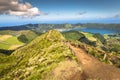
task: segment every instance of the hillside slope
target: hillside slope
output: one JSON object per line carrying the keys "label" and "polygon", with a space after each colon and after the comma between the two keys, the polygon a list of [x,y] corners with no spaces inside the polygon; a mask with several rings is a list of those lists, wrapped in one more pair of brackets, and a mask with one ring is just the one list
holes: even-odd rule
{"label": "hillside slope", "polygon": [[[0,58],[0,64],[3,64],[1,65],[0,66],[0,80],[8,79],[9,80],[17,79],[20,80],[43,80],[49,77],[50,73],[55,68],[60,65],[59,64],[59,63],[62,64],[62,62],[71,60],[75,68],[72,72],[75,74],[76,74],[76,71],[80,74],[79,66],[75,60],[76,59],[71,52],[69,48],[69,47],[64,44],[65,38],[58,32],[53,30],[46,33],[39,37],[38,37],[29,44],[28,45],[21,48],[12,53],[10,56],[4,58]],[[58,79],[61,80],[61,77]],[[70,66],[69,67],[70,69]]]}
{"label": "hillside slope", "polygon": [[15,31],[9,30],[2,30],[4,31],[0,31],[0,49],[10,50],[14,50],[24,45],[25,45],[25,44],[30,42],[38,36],[35,32],[28,30]]}
{"label": "hillside slope", "polygon": [[[0,66],[0,80],[87,80],[88,79],[97,80],[95,79],[100,80],[98,79],[107,80],[120,79],[119,73],[120,75],[120,69],[110,65],[104,63],[99,61],[99,60],[90,54],[88,54],[89,52],[90,51],[86,52],[81,46],[77,47],[76,47],[70,44],[72,43],[67,41],[66,40],[61,33],[55,30],[51,30],[46,33],[38,37],[31,42],[25,46],[15,51],[9,56],[4,57],[0,57]],[[90,46],[89,47],[90,49],[94,49]],[[97,52],[96,55],[98,56]]]}

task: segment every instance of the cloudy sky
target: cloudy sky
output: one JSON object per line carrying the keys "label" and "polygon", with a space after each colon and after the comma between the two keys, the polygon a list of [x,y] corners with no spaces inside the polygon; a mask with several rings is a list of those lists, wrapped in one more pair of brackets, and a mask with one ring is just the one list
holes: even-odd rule
{"label": "cloudy sky", "polygon": [[90,22],[95,23],[120,23],[120,0],[0,0],[0,26],[7,26],[16,25],[33,23],[86,23]]}

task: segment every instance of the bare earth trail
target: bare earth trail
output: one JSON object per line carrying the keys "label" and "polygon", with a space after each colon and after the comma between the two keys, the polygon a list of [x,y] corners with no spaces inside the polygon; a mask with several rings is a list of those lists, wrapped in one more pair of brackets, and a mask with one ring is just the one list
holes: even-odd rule
{"label": "bare earth trail", "polygon": [[120,80],[120,69],[115,67],[111,65],[105,64],[101,62],[92,56],[86,53],[83,49],[75,47],[69,44],[68,45],[72,51],[73,51],[77,58],[79,62],[80,62],[83,69],[83,73],[84,73],[86,78],[89,80],[89,79],[94,80],[92,79],[96,80],[94,79],[103,80]]}

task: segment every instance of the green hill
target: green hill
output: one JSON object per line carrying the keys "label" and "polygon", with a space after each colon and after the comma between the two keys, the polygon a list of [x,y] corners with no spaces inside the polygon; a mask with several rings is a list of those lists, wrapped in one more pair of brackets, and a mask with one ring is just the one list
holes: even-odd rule
{"label": "green hill", "polygon": [[30,42],[38,36],[35,32],[29,30],[15,31],[7,30],[3,30],[5,31],[0,31],[0,49],[4,49],[9,50],[9,49],[12,50],[24,45],[25,44]]}
{"label": "green hill", "polygon": [[77,31],[66,31],[68,32],[64,32],[62,33],[64,37],[68,40],[75,40],[73,41],[78,40],[82,37],[84,37],[84,34],[81,33]]}
{"label": "green hill", "polygon": [[85,43],[89,45],[96,46],[96,42],[95,44],[96,38],[93,37],[93,34],[83,32],[75,31],[66,31],[68,32],[63,32],[64,37],[68,40],[75,41],[79,41]]}
{"label": "green hill", "polygon": [[2,30],[4,31],[0,31],[0,35],[10,35],[18,37],[21,35],[27,36],[26,37],[28,40],[28,42],[32,41],[34,39],[38,36],[37,33],[30,30],[24,30],[18,31],[6,30]]}
{"label": "green hill", "polygon": [[28,80],[44,80],[46,77],[50,77],[51,76],[47,76],[53,69],[57,67],[60,62],[66,61],[66,59],[68,59],[72,60],[76,59],[71,52],[69,48],[70,47],[67,47],[65,43],[62,43],[66,40],[65,39],[62,35],[62,34],[54,30],[53,30],[44,34],[39,37],[38,37],[29,44],[28,45],[21,48],[12,53],[10,56],[3,58],[0,59],[0,64],[2,63],[2,65],[0,65],[0,78],[2,80],[6,79],[9,80],[17,79]]}
{"label": "green hill", "polygon": [[8,35],[1,35],[0,38],[0,49],[12,50],[17,48],[23,45],[24,45],[24,43],[18,40],[16,36]]}

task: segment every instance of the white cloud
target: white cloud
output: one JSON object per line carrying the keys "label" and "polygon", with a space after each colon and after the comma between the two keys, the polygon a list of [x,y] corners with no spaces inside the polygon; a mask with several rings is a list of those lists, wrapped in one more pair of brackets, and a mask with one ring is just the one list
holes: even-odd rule
{"label": "white cloud", "polygon": [[27,18],[28,17],[32,17],[40,15],[40,13],[38,9],[39,8],[34,7],[34,8],[27,9],[26,11],[13,11],[9,10],[8,13],[8,14],[13,15],[25,17]]}
{"label": "white cloud", "polygon": [[40,14],[43,15],[42,12],[41,13],[37,7],[33,7],[30,3],[21,3],[21,1],[19,0],[0,0],[0,14],[5,14],[18,16],[27,17],[32,17],[40,15]]}

